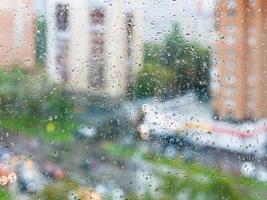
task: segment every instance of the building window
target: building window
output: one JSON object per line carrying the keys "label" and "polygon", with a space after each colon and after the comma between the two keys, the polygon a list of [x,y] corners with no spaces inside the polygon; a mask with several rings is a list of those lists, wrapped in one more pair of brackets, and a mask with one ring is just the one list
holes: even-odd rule
{"label": "building window", "polygon": [[256,37],[252,35],[248,37],[248,44],[251,46],[255,46],[257,42]]}
{"label": "building window", "polygon": [[[133,53],[133,38],[134,18],[132,13],[127,13],[126,16],[126,29],[127,39],[126,43],[127,53],[127,62],[126,60],[129,69],[128,71],[130,72],[131,71],[130,67],[131,68],[133,64],[132,51]],[[132,82],[131,78],[131,74],[129,73],[128,74],[128,83],[130,84]]]}
{"label": "building window", "polygon": [[227,31],[230,33],[234,33],[236,30],[236,26],[232,24],[227,26]]}
{"label": "building window", "polygon": [[229,75],[225,77],[225,79],[226,83],[230,84],[234,84],[236,81],[236,77],[233,75]]}
{"label": "building window", "polygon": [[229,56],[229,58],[235,58],[237,55],[236,50],[233,48],[229,48],[227,51],[227,56]]}
{"label": "building window", "polygon": [[237,6],[236,1],[234,0],[228,0],[227,4],[227,8],[232,10],[236,8]]}
{"label": "building window", "polygon": [[236,5],[237,7],[236,2],[235,0],[229,0],[227,3],[227,15],[230,17],[234,17],[236,13]]}
{"label": "building window", "polygon": [[231,45],[235,44],[235,40],[236,41],[234,36],[232,35],[228,35],[226,38],[225,43],[226,41],[226,44],[230,46]]}
{"label": "building window", "polygon": [[90,56],[89,60],[90,66],[90,85],[94,88],[102,88],[104,85],[104,69],[105,65],[104,52],[104,47],[105,43],[104,38],[104,21],[105,17],[104,10],[100,8],[96,8],[90,12],[90,30],[89,34],[91,35],[90,44],[91,49],[90,50]]}
{"label": "building window", "polygon": [[226,98],[225,102],[225,106],[229,108],[233,108],[236,104],[234,100],[231,98]]}
{"label": "building window", "polygon": [[228,97],[234,97],[234,96],[236,92],[235,88],[231,87],[229,87],[225,89],[225,95]]}
{"label": "building window", "polygon": [[16,11],[16,15],[14,17],[14,40],[17,47],[21,47],[23,45],[25,37],[26,19],[25,13],[21,10],[28,8],[27,7],[25,4],[21,3],[19,3],[19,5]]}
{"label": "building window", "polygon": [[103,9],[96,9],[92,11],[91,14],[91,20],[93,25],[103,25],[104,23],[104,14]]}
{"label": "building window", "polygon": [[68,48],[68,41],[65,39],[58,39],[57,42],[56,62],[57,70],[62,80],[62,82],[66,82],[67,80],[67,75],[68,77],[67,70],[67,66]]}
{"label": "building window", "polygon": [[57,4],[56,9],[56,27],[58,30],[65,31],[68,29],[68,25],[69,11],[69,5],[67,4]]}
{"label": "building window", "polygon": [[132,49],[133,47],[132,48],[133,32],[133,28],[134,24],[133,15],[131,13],[127,13],[126,16],[126,21],[127,37],[127,52],[128,58],[131,58]]}
{"label": "building window", "polygon": [[236,65],[237,64],[233,61],[229,60],[230,61],[226,61],[225,64],[226,68],[231,71],[234,69],[235,69]]}
{"label": "building window", "polygon": [[254,7],[256,4],[256,0],[249,0],[249,3],[250,7]]}

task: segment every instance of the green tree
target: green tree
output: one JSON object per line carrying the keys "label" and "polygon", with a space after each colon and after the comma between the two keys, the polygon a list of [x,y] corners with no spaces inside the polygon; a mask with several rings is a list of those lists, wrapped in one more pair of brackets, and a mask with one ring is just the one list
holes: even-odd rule
{"label": "green tree", "polygon": [[134,96],[138,98],[142,98],[150,96],[164,96],[173,94],[172,88],[173,89],[174,88],[175,80],[175,72],[173,69],[169,68],[163,68],[159,65],[151,63],[149,63],[144,65],[144,67],[139,73],[137,77],[136,83],[131,90],[131,93],[135,95]]}
{"label": "green tree", "polygon": [[159,60],[164,56],[162,55],[163,51],[162,44],[158,43],[145,43],[144,46],[144,62],[147,63],[160,63]]}
{"label": "green tree", "polygon": [[194,58],[194,67],[195,65],[194,71],[195,75],[194,79],[194,83],[193,87],[195,92],[196,92],[197,96],[200,100],[204,101],[208,100],[209,96],[210,75],[210,54],[208,49],[204,48],[198,44],[194,44],[194,51],[196,52],[196,56]]}
{"label": "green tree", "polygon": [[174,23],[171,32],[167,35],[166,35],[164,40],[162,50],[163,48],[163,55],[162,53],[163,58],[161,59],[163,62],[162,64],[165,66],[170,66],[174,67],[178,65],[178,66],[186,64],[189,60],[188,59],[188,47],[189,47],[187,42],[184,38],[181,33],[181,31],[178,23]]}
{"label": "green tree", "polygon": [[189,90],[196,92],[197,96],[200,100],[207,100],[209,93],[209,77],[210,59],[210,55],[208,49],[203,47],[198,43],[193,42],[189,42],[183,37],[178,23],[174,23],[171,32],[166,37],[164,41],[163,48],[163,58],[159,59],[163,62],[163,66],[171,67],[176,70],[176,85],[179,92],[183,94]]}
{"label": "green tree", "polygon": [[[199,100],[206,101],[209,97],[209,88],[210,80],[209,76],[210,64],[210,54],[209,50],[198,43],[194,42],[190,42],[185,39],[182,34],[178,23],[174,23],[172,29],[169,34],[166,35],[162,44],[156,43],[149,43],[145,44],[144,50],[145,64],[143,70],[138,75],[136,84],[137,90],[135,90],[138,97],[161,95],[175,95],[177,94],[182,95],[189,91],[195,92]],[[160,76],[156,75],[160,73]],[[172,78],[174,73],[174,79]]]}

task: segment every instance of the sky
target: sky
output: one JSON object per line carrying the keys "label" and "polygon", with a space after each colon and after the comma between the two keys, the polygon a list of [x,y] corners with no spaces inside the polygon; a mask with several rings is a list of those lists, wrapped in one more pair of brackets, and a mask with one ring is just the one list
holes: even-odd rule
{"label": "sky", "polygon": [[[215,21],[214,12],[215,0],[152,0],[144,0],[143,4],[144,8],[144,39],[147,41],[161,41],[166,33],[171,29],[172,22],[178,22],[180,25],[183,33],[187,39],[191,40],[195,40],[204,43],[202,44],[212,45],[216,39],[216,34],[214,28]],[[44,12],[45,8],[44,0],[37,0],[36,7],[38,8],[38,12],[40,13]],[[196,5],[200,5],[201,9]]]}
{"label": "sky", "polygon": [[[164,36],[170,29],[173,22],[177,22],[180,24],[182,31],[187,39],[200,41],[204,43],[213,43],[215,39],[215,32],[214,28],[215,20],[214,14],[215,0],[164,0],[166,1],[158,0],[146,0],[144,8],[145,12],[145,34],[146,32],[145,39],[148,40],[161,40]],[[201,3],[201,10],[198,9],[198,3]]]}

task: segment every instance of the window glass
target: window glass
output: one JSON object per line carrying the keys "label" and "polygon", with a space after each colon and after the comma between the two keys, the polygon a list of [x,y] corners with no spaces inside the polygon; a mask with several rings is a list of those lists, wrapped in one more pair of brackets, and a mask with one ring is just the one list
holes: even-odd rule
{"label": "window glass", "polygon": [[90,84],[92,87],[99,88],[103,87],[104,83],[104,67],[105,63],[104,52],[105,44],[104,29],[104,25],[105,17],[104,10],[99,8],[96,8],[90,12],[90,19],[89,19],[91,22],[90,33],[89,33],[91,38],[90,40],[91,44],[90,59]]}
{"label": "window glass", "polygon": [[68,4],[57,4],[56,9],[56,25],[57,29],[62,31],[66,31],[68,27],[68,14],[69,16],[68,12],[69,6]]}
{"label": "window glass", "polygon": [[0,0],[0,200],[263,200],[267,199],[267,69],[266,65],[267,49],[267,8],[266,0],[60,0]]}

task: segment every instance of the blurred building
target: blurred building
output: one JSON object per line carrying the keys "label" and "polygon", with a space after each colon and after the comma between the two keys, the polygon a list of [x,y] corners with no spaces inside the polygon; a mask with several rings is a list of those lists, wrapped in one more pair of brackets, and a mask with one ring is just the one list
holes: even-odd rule
{"label": "blurred building", "polygon": [[254,119],[258,119],[263,117],[267,117],[267,77],[266,73],[267,67],[267,46],[266,33],[267,5],[265,0],[220,0],[217,5],[217,17],[218,21],[217,26],[220,39],[218,40],[217,71],[217,83],[213,90],[214,99],[213,103],[215,111],[221,118],[231,118],[235,120]]}
{"label": "blurred building", "polygon": [[66,87],[75,91],[88,92],[94,95],[98,95],[119,96],[123,94],[128,86],[134,79],[143,61],[143,38],[143,12],[141,6],[141,2],[134,0],[130,1],[116,0],[107,1],[83,0],[47,0],[47,7],[48,35],[48,59],[47,63],[50,75],[56,80],[65,84]]}
{"label": "blurred building", "polygon": [[35,38],[35,27],[34,25],[35,21],[33,4],[33,0],[14,0],[12,1],[0,1],[0,22],[1,26],[0,37],[0,65],[3,66],[18,64],[23,64],[28,67],[33,67],[35,58],[34,54]]}

